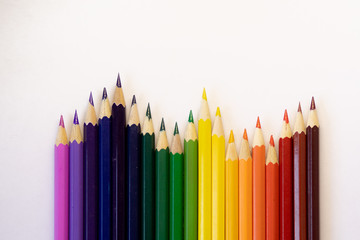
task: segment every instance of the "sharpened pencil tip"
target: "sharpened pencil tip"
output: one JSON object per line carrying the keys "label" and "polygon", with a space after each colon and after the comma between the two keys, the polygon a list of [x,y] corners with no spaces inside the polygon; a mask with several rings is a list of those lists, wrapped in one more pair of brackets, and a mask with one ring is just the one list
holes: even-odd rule
{"label": "sharpened pencil tip", "polygon": [[273,135],[271,135],[270,140],[270,145],[274,147],[275,147],[274,138],[273,140]]}
{"label": "sharpened pencil tip", "polygon": [[150,119],[152,118],[151,113],[150,104],[149,102],[147,107],[146,114],[146,118],[147,116],[149,120]]}
{"label": "sharpened pencil tip", "polygon": [[79,123],[77,111],[76,109],[75,112],[74,117],[73,124],[78,125]]}
{"label": "sharpened pencil tip", "polygon": [[299,101],[298,110],[298,112],[302,113],[301,105]]}
{"label": "sharpened pencil tip", "polygon": [[178,125],[176,121],[174,131],[174,136],[177,134],[179,134]]}
{"label": "sharpened pencil tip", "polygon": [[94,105],[93,99],[92,92],[90,92],[89,101],[89,102],[93,107]]}
{"label": "sharpened pencil tip", "polygon": [[234,141],[234,139],[233,130],[231,130],[228,143],[233,143]]}
{"label": "sharpened pencil tip", "polygon": [[60,118],[59,126],[64,127],[62,128],[66,127],[64,125],[63,115],[61,115]]}
{"label": "sharpened pencil tip", "polygon": [[310,110],[315,110],[316,108],[314,97],[312,97],[311,103]]}
{"label": "sharpened pencil tip", "polygon": [[205,88],[203,90],[202,99],[206,101],[207,101],[207,98]]}
{"label": "sharpened pencil tip", "polygon": [[105,87],[104,86],[102,100],[108,99],[107,98],[107,91]]}
{"label": "sharpened pencil tip", "polygon": [[136,99],[135,95],[133,95],[132,102],[132,104],[131,105],[137,104],[136,103]]}
{"label": "sharpened pencil tip", "polygon": [[288,114],[286,109],[285,108],[284,116],[283,120],[287,123],[289,123]]}
{"label": "sharpened pencil tip", "polygon": [[248,138],[246,128],[245,130],[244,128],[243,139],[248,141]]}
{"label": "sharpened pencil tip", "polygon": [[119,88],[121,88],[121,83],[120,74],[118,73],[116,86]]}
{"label": "sharpened pencil tip", "polygon": [[220,108],[218,107],[217,106],[216,115],[217,116],[221,117]]}
{"label": "sharpened pencil tip", "polygon": [[160,131],[165,131],[165,127],[164,118],[162,118],[161,124]]}
{"label": "sharpened pencil tip", "polygon": [[260,128],[261,130],[261,126],[259,117],[257,117],[257,119],[256,128]]}
{"label": "sharpened pencil tip", "polygon": [[192,110],[190,110],[188,121],[189,122],[194,123]]}

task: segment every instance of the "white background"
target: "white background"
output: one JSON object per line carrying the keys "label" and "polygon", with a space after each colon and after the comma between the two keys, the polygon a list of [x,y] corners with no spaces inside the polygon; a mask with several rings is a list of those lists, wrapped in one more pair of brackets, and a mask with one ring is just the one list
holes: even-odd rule
{"label": "white background", "polygon": [[111,100],[117,73],[121,74],[126,102],[129,106],[132,94],[136,93],[141,121],[148,101],[151,105],[156,132],[159,128],[161,117],[165,117],[169,140],[176,120],[183,135],[189,111],[193,109],[197,119],[203,87],[206,87],[212,117],[215,113],[216,107],[220,105],[227,139],[230,129],[234,129],[238,148],[243,129],[247,128],[251,142],[256,119],[260,115],[266,143],[272,133],[277,139],[280,133],[284,108],[288,109],[293,128],[298,102],[302,103],[306,120],[311,97],[315,95],[321,128],[321,195],[321,238],[326,240],[339,239],[357,239],[360,226],[359,148],[360,74],[360,2],[356,0],[294,0],[186,1],[70,1],[26,0],[4,1],[0,3],[0,125],[0,239],[25,239],[48,240],[53,238],[53,150],[60,113],[64,115],[67,130],[69,134],[74,110],[78,109],[82,122],[85,114],[89,92],[93,91],[98,111],[102,88],[107,86]]}

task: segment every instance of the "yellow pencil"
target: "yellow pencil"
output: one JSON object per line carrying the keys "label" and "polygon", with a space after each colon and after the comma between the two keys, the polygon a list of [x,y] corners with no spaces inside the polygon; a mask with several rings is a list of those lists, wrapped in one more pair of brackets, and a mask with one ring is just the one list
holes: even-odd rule
{"label": "yellow pencil", "polygon": [[212,136],[212,238],[217,240],[221,240],[225,239],[225,140],[224,133],[220,111],[219,106],[217,109],[213,127]]}
{"label": "yellow pencil", "polygon": [[207,99],[205,90],[204,88],[200,110],[200,117],[198,123],[198,166],[198,240],[212,240],[212,233],[211,227],[212,223],[212,209],[211,200],[212,196],[211,191],[211,148],[211,121]]}
{"label": "yellow pencil", "polygon": [[225,212],[226,218],[226,240],[237,240],[239,232],[238,231],[239,223],[238,225],[239,218],[238,220],[239,213],[238,206],[239,202],[238,199],[239,187],[238,158],[234,141],[233,131],[231,131],[229,139],[226,157],[226,214]]}

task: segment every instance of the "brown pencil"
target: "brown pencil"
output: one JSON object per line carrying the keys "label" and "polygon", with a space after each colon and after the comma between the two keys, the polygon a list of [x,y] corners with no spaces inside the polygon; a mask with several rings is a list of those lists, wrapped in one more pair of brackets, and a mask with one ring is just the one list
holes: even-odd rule
{"label": "brown pencil", "polygon": [[306,178],[306,138],[305,127],[301,107],[300,102],[299,105],[295,123],[293,138],[294,176],[294,240],[306,240],[306,217]]}
{"label": "brown pencil", "polygon": [[316,111],[314,96],[312,98],[306,131],[307,141],[307,222],[307,240],[320,240],[319,207],[319,123]]}

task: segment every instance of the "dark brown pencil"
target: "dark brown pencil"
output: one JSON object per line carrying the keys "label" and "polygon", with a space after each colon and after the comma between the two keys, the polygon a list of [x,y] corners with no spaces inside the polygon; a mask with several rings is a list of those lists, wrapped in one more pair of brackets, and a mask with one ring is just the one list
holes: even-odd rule
{"label": "dark brown pencil", "polygon": [[307,240],[320,240],[319,207],[319,124],[317,116],[315,102],[313,96],[311,103],[310,111],[306,130],[307,142],[307,222]]}

